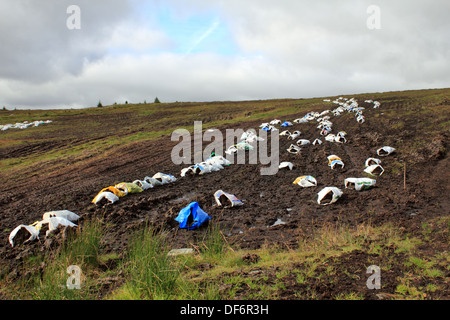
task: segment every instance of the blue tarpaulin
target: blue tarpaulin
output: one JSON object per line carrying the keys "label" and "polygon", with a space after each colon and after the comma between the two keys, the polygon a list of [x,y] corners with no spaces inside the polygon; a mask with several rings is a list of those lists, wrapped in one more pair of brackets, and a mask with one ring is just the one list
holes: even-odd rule
{"label": "blue tarpaulin", "polygon": [[188,206],[182,209],[175,220],[180,223],[179,227],[192,230],[201,226],[205,222],[211,219],[211,217],[199,207],[199,202],[191,202]]}

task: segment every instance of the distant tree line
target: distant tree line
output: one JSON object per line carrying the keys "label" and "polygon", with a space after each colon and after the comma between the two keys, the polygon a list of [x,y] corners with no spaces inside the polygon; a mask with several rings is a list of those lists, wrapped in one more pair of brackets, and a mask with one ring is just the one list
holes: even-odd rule
{"label": "distant tree line", "polygon": [[[97,105],[98,108],[103,107],[102,102],[101,104],[101,100],[100,99]],[[154,103],[161,103],[159,99],[158,98],[157,96],[154,101]],[[144,104],[147,104],[147,102],[148,101],[144,100]],[[128,104],[128,100],[127,102],[126,100],[124,104]],[[117,105],[117,101],[116,103],[115,101],[113,105]],[[4,108],[3,106],[3,110],[6,110],[5,106]]]}

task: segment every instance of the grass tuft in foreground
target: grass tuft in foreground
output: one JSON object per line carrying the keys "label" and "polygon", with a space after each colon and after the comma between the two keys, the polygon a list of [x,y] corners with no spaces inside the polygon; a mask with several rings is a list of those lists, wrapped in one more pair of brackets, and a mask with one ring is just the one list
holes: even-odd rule
{"label": "grass tuft in foreground", "polygon": [[89,221],[85,221],[82,228],[78,228],[75,232],[68,234],[67,238],[62,240],[60,247],[54,252],[46,257],[43,263],[45,267],[42,273],[37,273],[29,281],[33,287],[23,292],[28,292],[31,299],[42,300],[85,300],[94,299],[96,290],[94,283],[90,277],[98,264],[99,252],[103,226],[101,222],[95,218]]}

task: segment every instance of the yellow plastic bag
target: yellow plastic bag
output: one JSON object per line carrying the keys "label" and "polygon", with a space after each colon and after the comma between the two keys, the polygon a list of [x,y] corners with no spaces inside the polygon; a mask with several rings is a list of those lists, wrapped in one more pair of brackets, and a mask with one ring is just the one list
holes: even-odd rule
{"label": "yellow plastic bag", "polygon": [[108,186],[110,187],[103,188],[95,197],[92,201],[92,203],[96,203],[97,199],[102,192],[108,191],[113,193],[114,194],[118,197],[123,197],[128,193],[121,190],[120,190],[114,186]]}
{"label": "yellow plastic bag", "polygon": [[138,185],[135,183],[123,182],[116,185],[114,186],[117,188],[121,190],[124,189],[126,190],[126,193],[138,193],[143,191],[143,188],[142,188]]}
{"label": "yellow plastic bag", "polygon": [[313,177],[309,175],[305,176],[301,176],[295,179],[296,180],[292,183],[304,187],[310,187],[317,186],[317,180]]}
{"label": "yellow plastic bag", "polygon": [[331,165],[332,162],[336,160],[341,161],[343,160],[339,157],[335,155],[331,155],[329,156],[328,157],[328,165]]}

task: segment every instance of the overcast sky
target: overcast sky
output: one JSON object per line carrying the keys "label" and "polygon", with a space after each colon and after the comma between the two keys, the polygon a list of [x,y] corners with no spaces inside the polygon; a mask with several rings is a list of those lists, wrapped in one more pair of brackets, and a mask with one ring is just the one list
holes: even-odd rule
{"label": "overcast sky", "polygon": [[[110,0],[1,0],[0,5],[0,105],[9,108],[75,108],[96,106],[99,100],[102,104],[152,102],[157,96],[161,102],[190,101],[247,100],[322,97],[372,92],[450,87],[450,18],[450,1],[446,0],[295,0],[163,0]],[[67,10],[74,4],[80,11]]]}

